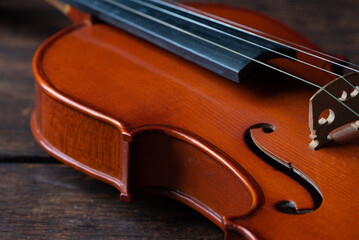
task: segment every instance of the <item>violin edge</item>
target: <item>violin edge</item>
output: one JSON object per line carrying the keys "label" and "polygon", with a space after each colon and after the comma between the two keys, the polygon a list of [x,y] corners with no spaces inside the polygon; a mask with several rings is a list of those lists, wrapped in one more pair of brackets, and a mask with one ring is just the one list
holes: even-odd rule
{"label": "violin edge", "polygon": [[[120,199],[127,202],[131,201],[133,195],[129,189],[129,146],[134,139],[134,137],[147,132],[159,131],[167,135],[181,140],[193,145],[203,152],[210,155],[230,171],[237,176],[239,181],[246,186],[252,197],[253,201],[250,208],[245,215],[251,215],[260,207],[263,201],[263,196],[259,186],[251,176],[235,162],[226,157],[213,146],[204,142],[188,133],[179,129],[174,129],[169,126],[148,126],[141,128],[131,129],[130,125],[123,121],[118,120],[78,103],[57,90],[53,87],[47,78],[45,73],[41,66],[41,60],[45,51],[50,47],[51,43],[69,32],[81,27],[81,25],[75,25],[61,31],[53,36],[43,43],[34,56],[33,65],[34,74],[36,82],[36,101],[35,108],[31,117],[31,128],[36,141],[52,156],[76,169],[111,185],[121,191]],[[101,122],[115,130],[118,137],[116,144],[110,146],[120,149],[116,154],[124,160],[120,169],[121,175],[115,176],[104,171],[88,165],[70,156],[52,144],[43,133],[41,124],[44,122],[43,104],[44,102],[56,110],[47,115],[50,124],[47,127],[53,126],[52,121],[56,121],[53,113],[60,112],[58,108],[53,106],[58,104],[77,113],[93,118],[96,123]],[[224,220],[227,218],[215,214],[204,204],[202,204],[194,198],[192,199],[178,191],[167,191],[162,189],[157,195],[167,196],[177,200],[193,208],[205,216],[222,229],[226,231],[228,223]],[[67,120],[79,118],[71,114],[71,117],[60,116],[59,118]],[[239,229],[245,229],[236,223]],[[54,135],[59,134],[56,131]],[[247,230],[242,233],[251,231]]]}

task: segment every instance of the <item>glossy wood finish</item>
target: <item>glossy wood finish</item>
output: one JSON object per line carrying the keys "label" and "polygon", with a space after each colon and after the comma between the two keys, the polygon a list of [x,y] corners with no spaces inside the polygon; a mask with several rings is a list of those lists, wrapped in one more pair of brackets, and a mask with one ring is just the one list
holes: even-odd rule
{"label": "glossy wood finish", "polygon": [[186,206],[168,198],[152,196],[139,197],[129,204],[118,200],[118,190],[54,160],[52,163],[22,163],[16,162],[0,163],[0,171],[2,183],[0,189],[3,194],[0,197],[0,233],[1,239],[79,239],[83,240],[92,239],[155,239],[166,240],[175,235],[174,239],[203,239],[220,240],[224,238],[221,230],[198,213]]}
{"label": "glossy wood finish", "polygon": [[[42,146],[59,159],[107,182],[114,185],[119,189],[124,200],[129,200],[132,194],[149,192],[169,196],[184,202],[202,213],[227,232],[227,239],[261,237],[270,239],[337,238],[354,238],[358,235],[355,222],[358,217],[355,204],[358,193],[352,189],[358,186],[358,164],[353,155],[358,148],[355,144],[340,144],[338,140],[328,149],[317,151],[309,149],[309,131],[307,123],[309,98],[316,90],[301,83],[261,68],[241,85],[236,85],[132,36],[102,24],[94,24],[70,28],[60,33],[44,44],[35,57],[34,67],[37,83],[36,106],[32,120],[32,126],[35,136]],[[277,202],[288,199],[293,200],[300,209],[313,207],[313,201],[306,189],[289,177],[277,171],[255,155],[246,145],[244,137],[248,130],[264,123],[272,124],[276,129],[272,134],[263,133],[260,128],[251,131],[254,141],[267,153],[299,170],[315,183],[323,195],[324,201],[321,207],[312,213],[300,215],[290,215],[278,212],[274,207]],[[224,7],[199,5],[203,9],[239,21],[245,19],[245,24],[258,28],[269,29],[299,43],[314,47],[311,43],[279,24],[252,12]],[[281,60],[271,64],[284,66],[316,82],[325,83],[331,79],[328,75],[317,71],[308,71],[294,63]],[[344,218],[347,224],[336,228]],[[161,171],[167,174],[156,178]],[[154,162],[153,170],[147,166]],[[350,136],[355,139],[358,134],[354,133]]]}

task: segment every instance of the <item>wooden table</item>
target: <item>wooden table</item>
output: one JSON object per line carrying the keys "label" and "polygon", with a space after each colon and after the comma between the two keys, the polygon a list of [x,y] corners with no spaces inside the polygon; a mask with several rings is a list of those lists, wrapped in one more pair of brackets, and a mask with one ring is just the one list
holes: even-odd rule
{"label": "wooden table", "polygon": [[[0,239],[169,239],[223,239],[222,231],[206,219],[188,207],[172,200],[158,197],[138,197],[130,204],[118,201],[118,190],[76,171],[48,156],[33,140],[29,126],[29,119],[34,100],[31,64],[32,56],[41,42],[70,23],[65,17],[43,1],[9,0],[1,0],[0,5]],[[359,0],[274,0],[268,1],[254,0],[220,1],[256,10],[274,17],[296,29],[330,53],[347,56],[354,62],[359,63]]]}

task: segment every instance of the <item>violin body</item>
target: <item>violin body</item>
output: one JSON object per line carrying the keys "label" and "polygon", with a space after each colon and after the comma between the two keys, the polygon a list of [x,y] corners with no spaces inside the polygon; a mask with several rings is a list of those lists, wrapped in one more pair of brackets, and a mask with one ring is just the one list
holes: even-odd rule
{"label": "violin body", "polygon": [[[33,66],[36,80],[36,107],[32,115],[32,130],[37,141],[53,156],[77,169],[112,185],[121,192],[121,200],[130,201],[135,194],[152,194],[170,197],[182,202],[198,211],[224,230],[227,239],[356,239],[359,235],[358,227],[359,211],[359,161],[357,157],[359,133],[352,131],[344,136],[339,134],[331,144],[316,151],[308,147],[310,131],[307,124],[309,100],[315,92],[314,88],[259,66],[240,84],[234,83],[130,34],[100,22],[87,23],[88,18],[77,17],[76,24],[58,33],[43,44],[35,55]],[[319,51],[315,45],[284,25],[270,18],[248,10],[218,5],[191,4],[197,8]],[[322,85],[328,83],[333,79],[333,75],[317,70],[311,70],[289,59],[273,59],[271,63]],[[333,67],[324,61],[298,54],[299,59],[315,61],[328,70]]]}

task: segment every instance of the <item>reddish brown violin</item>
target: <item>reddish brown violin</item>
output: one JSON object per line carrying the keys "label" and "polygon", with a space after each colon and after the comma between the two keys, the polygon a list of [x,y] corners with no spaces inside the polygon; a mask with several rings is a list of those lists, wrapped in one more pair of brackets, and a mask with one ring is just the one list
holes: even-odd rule
{"label": "reddish brown violin", "polygon": [[[53,156],[79,170],[115,186],[121,193],[121,200],[128,201],[136,194],[155,194],[173,198],[195,209],[224,230],[226,239],[358,239],[359,200],[359,128],[359,79],[356,69],[345,60],[322,53],[320,49],[302,36],[277,21],[252,11],[220,5],[194,4],[187,6],[159,0],[90,0],[65,0],[72,5],[60,5],[74,21],[74,25],[58,33],[43,44],[35,55],[33,66],[36,82],[36,107],[32,116],[32,130],[37,141]],[[342,69],[353,72],[343,76]]]}

